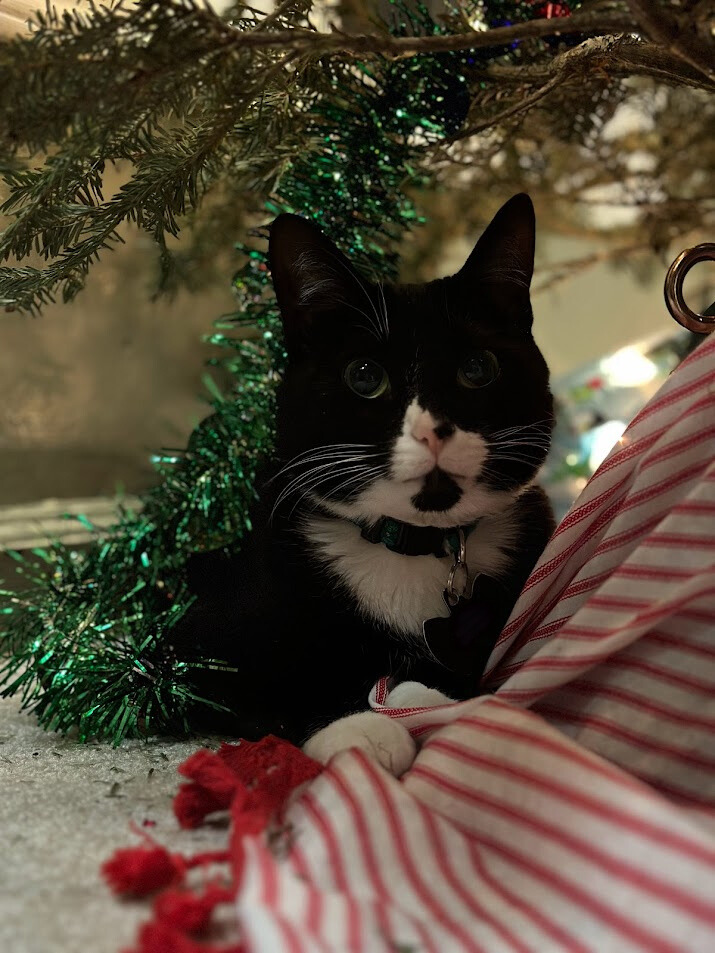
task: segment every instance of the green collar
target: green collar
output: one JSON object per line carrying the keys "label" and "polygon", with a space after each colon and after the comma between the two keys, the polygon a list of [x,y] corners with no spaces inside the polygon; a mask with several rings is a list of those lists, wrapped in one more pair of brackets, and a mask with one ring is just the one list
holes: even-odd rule
{"label": "green collar", "polygon": [[439,557],[451,554],[456,556],[459,551],[459,530],[462,529],[465,539],[476,526],[478,521],[467,525],[444,528],[414,525],[388,517],[381,517],[372,527],[360,523],[362,538],[374,543],[381,543],[394,552],[405,555],[433,555]]}

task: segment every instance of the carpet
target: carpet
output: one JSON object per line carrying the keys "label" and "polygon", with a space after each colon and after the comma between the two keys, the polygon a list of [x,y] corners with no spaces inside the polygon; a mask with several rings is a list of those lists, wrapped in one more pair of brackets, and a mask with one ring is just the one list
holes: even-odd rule
{"label": "carpet", "polygon": [[181,830],[171,808],[179,781],[176,767],[199,747],[218,748],[216,739],[129,741],[117,749],[104,744],[84,744],[46,732],[37,726],[32,717],[18,712],[18,699],[0,700],[0,841],[3,845],[0,872],[0,950],[8,953],[116,953],[133,942],[138,926],[149,915],[145,905],[115,899],[100,874],[100,867],[116,849],[138,842],[131,829],[132,822],[172,850],[191,853],[225,847],[226,833],[224,824],[208,825],[194,831]]}

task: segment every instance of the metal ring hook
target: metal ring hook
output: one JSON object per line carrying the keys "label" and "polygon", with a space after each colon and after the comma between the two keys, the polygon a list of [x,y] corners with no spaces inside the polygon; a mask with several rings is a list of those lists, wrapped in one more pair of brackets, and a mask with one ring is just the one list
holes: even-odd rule
{"label": "metal ring hook", "polygon": [[[468,567],[466,561],[466,541],[464,532],[462,527],[458,527],[459,545],[458,551],[454,557],[454,561],[449,573],[446,588],[446,598],[449,606],[453,608],[457,605],[460,597],[465,595],[467,587],[469,575]],[[459,578],[456,577],[459,571]]]}
{"label": "metal ring hook", "polygon": [[715,330],[715,315],[702,315],[689,308],[683,299],[683,286],[684,278],[693,266],[702,261],[715,261],[715,243],[704,243],[685,250],[678,255],[669,268],[665,278],[664,291],[666,304],[670,313],[676,321],[689,330],[697,333],[706,334]]}

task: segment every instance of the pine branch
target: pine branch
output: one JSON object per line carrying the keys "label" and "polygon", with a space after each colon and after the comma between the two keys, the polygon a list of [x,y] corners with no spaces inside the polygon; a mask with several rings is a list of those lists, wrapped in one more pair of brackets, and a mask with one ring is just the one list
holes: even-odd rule
{"label": "pine branch", "polygon": [[[124,221],[131,221],[151,234],[161,244],[166,233],[175,236],[179,233],[178,217],[184,215],[189,207],[196,207],[202,196],[225,171],[221,148],[224,138],[235,125],[235,117],[229,109],[219,122],[202,124],[193,128],[183,125],[178,133],[160,130],[152,138],[143,157],[136,157],[136,171],[130,180],[107,203],[96,204],[101,195],[100,185],[91,178],[99,170],[91,167],[89,175],[95,186],[91,191],[86,188],[86,180],[75,178],[59,163],[49,160],[49,177],[35,171],[12,176],[23,184],[2,209],[7,213],[21,206],[14,223],[7,228],[0,239],[0,257],[7,258],[12,254],[27,255],[33,247],[45,258],[55,257],[49,268],[0,269],[1,304],[34,311],[51,297],[51,288],[62,284],[64,301],[71,299],[82,286],[91,265],[103,251],[119,240],[118,228]],[[70,180],[69,192],[83,192],[85,203],[58,201],[58,179],[63,186],[68,176]],[[59,164],[59,176],[52,175]],[[54,196],[54,204],[46,204]]]}
{"label": "pine branch", "polygon": [[452,137],[450,141],[455,142],[462,139],[467,139],[490,129],[496,128],[509,121],[525,114],[542,100],[553,90],[567,79],[568,71],[564,70],[556,73],[534,92],[526,96],[519,95],[517,102],[505,109],[475,125],[471,126]]}
{"label": "pine branch", "polygon": [[658,0],[626,0],[635,21],[645,34],[668,52],[672,53],[710,80],[715,82],[715,60],[713,44],[704,42],[692,28],[693,24],[690,20],[690,15],[686,13],[678,18],[668,10],[666,5]]}
{"label": "pine branch", "polygon": [[[591,76],[601,74],[605,76],[628,76],[645,75],[663,82],[683,81],[682,60],[654,46],[630,37],[592,37],[574,48],[557,55],[546,64],[511,66],[497,63],[489,66],[480,74],[483,78],[513,84],[515,102],[505,109],[485,117],[478,123],[467,127],[451,138],[452,142],[471,137],[523,116],[555,89],[565,84],[583,84]],[[706,80],[702,74],[692,71],[689,77],[689,86],[715,91],[715,81]],[[537,87],[532,93],[525,92],[531,86]]]}
{"label": "pine branch", "polygon": [[610,76],[643,76],[668,85],[683,85],[708,91],[715,91],[715,79],[707,78],[702,72],[685,66],[682,59],[657,45],[631,36],[600,37],[587,40],[578,48],[559,54],[548,62],[513,65],[498,63],[491,64],[482,72],[483,78],[511,84],[546,83],[559,73],[582,71],[584,77],[598,71],[602,71]]}
{"label": "pine branch", "polygon": [[[94,6],[59,14],[48,8],[31,36],[0,46],[0,146],[8,156],[0,161],[9,197],[0,210],[12,220],[0,239],[0,261],[39,253],[48,267],[0,268],[0,301],[10,308],[36,310],[59,289],[67,301],[81,288],[92,263],[118,239],[122,223],[134,222],[153,236],[159,247],[163,286],[169,284],[173,265],[166,241],[209,192],[224,185],[236,192],[270,195],[297,156],[322,148],[309,123],[312,104],[360,69],[371,70],[392,61],[428,68],[436,56],[462,57],[474,65],[461,71],[473,103],[465,128],[453,134],[452,142],[492,129],[510,130],[536,107],[547,107],[575,91],[617,86],[619,77],[644,75],[673,84],[712,90],[715,82],[668,48],[623,34],[639,29],[631,13],[599,5],[566,17],[538,18],[481,31],[472,29],[466,7],[445,18],[443,26],[426,30],[413,23],[396,36],[377,26],[372,34],[320,33],[309,22],[310,0],[283,0],[269,16],[243,7],[231,22],[196,0],[138,0],[130,5]],[[102,198],[102,172],[107,163],[125,162],[132,176],[116,196]],[[554,53],[545,41],[558,42],[569,36],[582,40],[576,48]],[[22,169],[18,159],[47,152],[43,167]],[[427,164],[432,159],[434,140],[421,151]]]}
{"label": "pine branch", "polygon": [[427,53],[436,53],[504,47],[519,42],[580,34],[608,34],[634,30],[637,22],[626,13],[577,13],[568,17],[530,20],[510,26],[496,27],[486,30],[468,30],[462,33],[448,35],[400,37],[382,33],[351,34],[335,29],[331,34],[302,29],[275,31],[267,34],[256,31],[235,33],[225,23],[216,36],[218,46],[236,49],[292,49],[315,56],[342,54],[358,56],[379,55],[389,59],[399,59]]}
{"label": "pine branch", "polygon": [[[266,23],[272,23],[284,12],[294,7],[294,0],[288,0],[250,32],[236,32],[220,18],[207,13],[207,20],[216,28],[213,37],[217,49],[243,50],[248,49],[290,49],[313,57],[342,54],[350,56],[379,55],[391,59],[406,58],[421,54],[496,48],[530,40],[592,34],[600,36],[637,32],[640,25],[656,42],[643,47],[630,63],[626,61],[614,64],[621,72],[658,76],[669,81],[715,89],[715,67],[711,66],[715,47],[694,39],[675,21],[668,20],[666,29],[664,17],[649,10],[651,0],[627,0],[634,16],[611,11],[578,13],[562,18],[535,19],[514,25],[448,35],[397,37],[381,33],[351,34],[336,30],[330,34],[300,28],[264,33]],[[693,53],[696,49],[704,62],[695,61]],[[636,14],[635,7],[647,11],[644,15]],[[683,69],[683,60],[693,68]],[[692,51],[686,57],[684,50]]]}

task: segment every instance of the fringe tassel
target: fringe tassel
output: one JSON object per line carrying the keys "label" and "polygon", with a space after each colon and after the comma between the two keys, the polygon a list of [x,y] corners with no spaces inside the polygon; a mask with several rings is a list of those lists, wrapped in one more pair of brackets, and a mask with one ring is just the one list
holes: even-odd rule
{"label": "fringe tassel", "polygon": [[[113,892],[122,896],[138,898],[156,894],[152,907],[153,919],[140,928],[136,947],[123,953],[249,953],[242,944],[216,945],[209,942],[217,905],[233,902],[240,887],[243,868],[243,837],[260,835],[271,825],[279,825],[288,800],[297,789],[320,774],[322,766],[282,739],[270,735],[257,743],[243,741],[236,745],[222,744],[218,752],[201,749],[188,758],[179,768],[179,773],[190,780],[181,785],[174,801],[174,812],[180,827],[191,829],[200,826],[209,814],[226,811],[230,825],[228,850],[199,852],[191,857],[171,853],[134,824],[133,829],[145,842],[142,846],[117,850],[101,867],[101,872]],[[197,868],[207,868],[203,890],[186,887],[187,872]],[[223,865],[226,884],[217,880],[216,865]]]}

